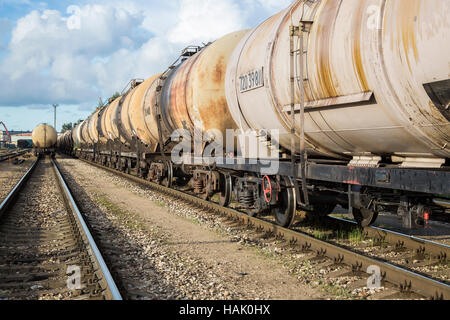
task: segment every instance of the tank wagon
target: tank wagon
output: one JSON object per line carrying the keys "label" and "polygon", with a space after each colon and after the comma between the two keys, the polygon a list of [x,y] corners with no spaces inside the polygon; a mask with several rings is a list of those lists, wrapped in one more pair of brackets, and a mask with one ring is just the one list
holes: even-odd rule
{"label": "tank wagon", "polygon": [[57,141],[57,149],[65,153],[71,153],[72,150],[74,145],[72,136],[72,132],[73,131],[69,130],[64,133],[59,135]]}
{"label": "tank wagon", "polygon": [[33,148],[35,155],[42,155],[47,154],[54,155],[56,147],[57,139],[57,135],[56,130],[51,126],[46,124],[42,124],[33,129],[32,136]]}
{"label": "tank wagon", "polygon": [[[450,26],[447,21],[450,4],[447,0],[362,0],[294,1],[290,6],[253,29],[230,34],[203,48],[189,46],[169,69],[144,81],[134,81],[128,91],[75,128],[72,133],[73,151],[77,156],[169,186],[189,184],[196,193],[207,199],[218,193],[220,205],[227,206],[233,198],[251,215],[272,211],[279,225],[288,226],[294,222],[296,211],[302,209],[316,215],[329,215],[337,205],[343,206],[363,227],[373,223],[380,212],[397,213],[407,227],[418,228],[431,213],[444,211],[450,197],[450,83],[449,74]],[[190,133],[190,139],[183,137],[181,146],[191,146],[192,152],[179,151],[180,140],[173,139],[173,133],[181,129]],[[205,156],[219,140],[221,148],[214,148],[215,163],[195,162],[199,156]],[[174,161],[174,155],[182,155],[181,161]],[[235,136],[226,135],[227,130],[234,130]]]}

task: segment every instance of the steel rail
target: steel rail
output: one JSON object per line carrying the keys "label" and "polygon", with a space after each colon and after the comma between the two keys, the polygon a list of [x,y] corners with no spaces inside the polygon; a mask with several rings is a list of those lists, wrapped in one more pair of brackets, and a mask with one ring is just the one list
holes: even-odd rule
{"label": "steel rail", "polygon": [[0,162],[6,161],[7,160],[15,158],[22,155],[26,153],[26,151],[18,151],[20,152],[16,152],[3,155],[0,155]]}
{"label": "steel rail", "polygon": [[52,158],[53,167],[58,178],[58,181],[67,204],[70,208],[84,242],[89,252],[91,259],[95,266],[96,272],[105,293],[106,298],[110,300],[122,300],[122,297],[106,264],[100,251],[97,246],[79,209],[60,171],[56,162]]}
{"label": "steel rail", "polygon": [[450,286],[446,284],[379,259],[372,258],[330,243],[319,240],[303,233],[278,226],[273,223],[249,216],[245,214],[230,208],[226,208],[214,203],[209,202],[184,192],[172,189],[147,181],[135,176],[121,172],[111,168],[105,167],[90,161],[79,159],[86,163],[144,185],[156,190],[187,201],[204,208],[233,218],[248,226],[260,228],[260,230],[272,233],[274,236],[282,238],[294,245],[298,246],[304,251],[315,251],[318,255],[327,257],[333,260],[338,264],[343,264],[350,265],[354,271],[365,272],[370,267],[378,267],[381,272],[382,280],[397,285],[401,292],[414,292],[431,299],[437,299],[450,300]]}
{"label": "steel rail", "polygon": [[26,172],[20,180],[15,186],[9,193],[0,205],[0,217],[4,216],[3,215],[13,202],[26,182],[29,178],[36,167],[39,161],[39,159],[37,159],[33,164],[30,169]]}
{"label": "steel rail", "polygon": [[[394,244],[400,244],[401,247],[410,248],[421,254],[429,253],[435,258],[439,260],[447,260],[450,256],[450,246],[440,243],[418,237],[404,234],[394,231],[379,227],[372,226],[362,229],[367,236],[375,238]],[[356,225],[358,223],[346,219],[335,217],[329,217],[341,223]]]}

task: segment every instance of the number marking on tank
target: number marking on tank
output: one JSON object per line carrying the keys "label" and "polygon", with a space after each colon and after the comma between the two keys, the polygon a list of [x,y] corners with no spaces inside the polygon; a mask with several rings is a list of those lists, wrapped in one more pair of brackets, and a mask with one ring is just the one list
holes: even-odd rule
{"label": "number marking on tank", "polygon": [[242,75],[239,77],[240,83],[240,91],[241,93],[249,91],[254,89],[259,88],[264,86],[264,75],[263,68],[259,68],[261,69],[251,71]]}

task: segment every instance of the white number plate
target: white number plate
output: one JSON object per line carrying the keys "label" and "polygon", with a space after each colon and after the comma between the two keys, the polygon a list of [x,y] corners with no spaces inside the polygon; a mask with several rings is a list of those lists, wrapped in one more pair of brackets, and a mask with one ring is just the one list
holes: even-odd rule
{"label": "white number plate", "polygon": [[242,93],[256,88],[263,87],[264,85],[264,77],[263,68],[257,70],[251,71],[239,77],[240,81],[240,92]]}

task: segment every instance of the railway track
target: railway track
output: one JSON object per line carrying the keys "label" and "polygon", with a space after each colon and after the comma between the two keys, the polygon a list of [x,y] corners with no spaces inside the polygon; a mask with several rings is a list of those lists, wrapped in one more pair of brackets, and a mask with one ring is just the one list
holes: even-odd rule
{"label": "railway track", "polygon": [[[308,254],[308,258],[315,260],[318,267],[336,268],[337,272],[333,272],[328,276],[335,278],[344,276],[355,275],[359,276],[356,286],[365,287],[369,277],[373,280],[380,279],[379,285],[385,290],[376,299],[406,298],[421,299],[450,299],[449,270],[450,247],[439,243],[405,235],[380,228],[368,227],[361,231],[359,245],[333,239],[319,239],[303,231],[299,228],[288,229],[280,227],[268,219],[251,217],[235,209],[222,207],[218,204],[206,201],[186,192],[167,188],[147,181],[132,175],[99,165],[90,161],[82,160],[87,163],[126,178],[132,181],[149,187],[154,190],[187,202],[195,206],[225,217],[255,231],[280,240],[285,240],[289,245],[297,250]],[[350,222],[342,220],[335,220],[335,227],[338,231],[344,228],[356,228]],[[428,267],[430,272],[422,271]]]}
{"label": "railway track", "polygon": [[0,299],[18,299],[22,300],[47,299],[63,299],[92,300],[107,299],[120,300],[121,296],[101,255],[85,223],[65,182],[52,159],[37,160],[0,205]]}
{"label": "railway track", "polygon": [[28,152],[26,151],[15,151],[17,152],[12,152],[4,154],[0,154],[0,162],[2,162],[8,160],[13,159],[22,155],[26,154]]}

